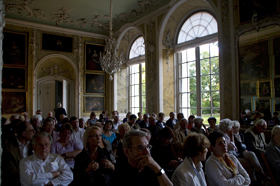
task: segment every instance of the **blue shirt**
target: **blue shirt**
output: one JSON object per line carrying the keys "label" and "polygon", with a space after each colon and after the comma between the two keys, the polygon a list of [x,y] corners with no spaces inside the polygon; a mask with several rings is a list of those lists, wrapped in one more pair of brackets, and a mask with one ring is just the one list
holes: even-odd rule
{"label": "blue shirt", "polygon": [[108,140],[110,143],[112,147],[112,143],[116,137],[115,133],[112,132],[112,135],[109,137],[105,136],[107,135],[102,134],[102,138]]}

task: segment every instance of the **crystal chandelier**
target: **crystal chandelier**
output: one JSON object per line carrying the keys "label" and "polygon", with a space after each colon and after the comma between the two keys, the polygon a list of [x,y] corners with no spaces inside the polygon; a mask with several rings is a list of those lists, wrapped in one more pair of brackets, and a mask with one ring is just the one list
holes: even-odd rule
{"label": "crystal chandelier", "polygon": [[109,39],[106,39],[105,52],[105,53],[103,57],[100,55],[101,66],[103,71],[104,71],[110,75],[109,79],[110,81],[113,80],[113,76],[112,76],[116,71],[120,71],[120,69],[122,65],[123,58],[123,54],[121,53],[119,58],[118,56],[118,50],[116,45],[117,45],[116,41],[113,37],[112,24],[112,0],[110,0],[110,10],[109,29]]}

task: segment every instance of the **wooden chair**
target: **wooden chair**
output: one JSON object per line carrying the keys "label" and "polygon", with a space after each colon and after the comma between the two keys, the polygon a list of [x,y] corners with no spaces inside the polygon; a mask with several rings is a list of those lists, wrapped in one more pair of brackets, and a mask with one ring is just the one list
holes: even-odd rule
{"label": "wooden chair", "polygon": [[[266,159],[266,157],[264,153],[261,153],[261,156],[264,164],[267,170],[267,172],[271,179],[271,183],[272,182],[274,186],[277,186],[276,180],[275,180],[270,168],[268,163]],[[264,186],[266,185],[267,179],[265,179],[263,183]]]}

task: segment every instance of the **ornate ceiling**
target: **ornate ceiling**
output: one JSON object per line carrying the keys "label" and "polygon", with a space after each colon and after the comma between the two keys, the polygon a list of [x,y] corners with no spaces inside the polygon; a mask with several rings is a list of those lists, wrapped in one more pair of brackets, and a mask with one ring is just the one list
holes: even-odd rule
{"label": "ornate ceiling", "polygon": [[[99,34],[104,34],[108,35],[108,28],[110,5],[110,0],[4,0],[6,12],[6,17],[8,18],[42,24],[83,31],[92,32]],[[115,31],[120,29],[124,24],[136,21],[143,17],[160,8],[163,7],[173,0],[113,0],[113,30]]]}

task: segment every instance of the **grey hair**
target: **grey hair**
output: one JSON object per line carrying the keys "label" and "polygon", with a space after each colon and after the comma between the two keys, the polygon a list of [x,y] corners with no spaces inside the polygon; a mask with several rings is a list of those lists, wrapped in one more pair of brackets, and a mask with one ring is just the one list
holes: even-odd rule
{"label": "grey hair", "polygon": [[131,131],[130,131],[124,135],[123,142],[123,147],[131,147],[133,144],[132,138],[135,137],[145,137],[145,139],[148,134],[145,132],[138,130],[133,130]]}
{"label": "grey hair", "polygon": [[280,135],[280,125],[275,125],[277,126],[274,126],[271,132],[271,134],[272,140],[276,135]]}
{"label": "grey hair", "polygon": [[256,121],[254,125],[257,126],[259,125],[264,126],[266,122],[265,120],[261,119],[260,119]]}
{"label": "grey hair", "polygon": [[45,132],[38,132],[40,133],[36,133],[33,137],[31,143],[33,144],[31,145],[36,145],[37,138],[48,137],[50,141],[50,144],[52,144],[53,140],[51,135],[49,133]]}
{"label": "grey hair", "polygon": [[204,121],[204,119],[202,117],[198,116],[194,118],[193,122],[196,124],[196,123],[200,123]]}
{"label": "grey hair", "polygon": [[42,116],[38,114],[34,114],[36,115],[32,116],[32,120],[34,119],[38,119],[41,123],[42,119]]}
{"label": "grey hair", "polygon": [[236,127],[240,128],[240,124],[239,121],[235,120],[232,120],[233,126]]}
{"label": "grey hair", "polygon": [[219,124],[219,130],[221,130],[223,132],[227,132],[227,130],[233,127],[233,123],[230,119],[226,118],[227,119],[222,119]]}
{"label": "grey hair", "polygon": [[145,116],[149,118],[149,115],[150,114],[146,113],[142,116]]}
{"label": "grey hair", "polygon": [[119,115],[115,115],[114,118],[116,117],[119,118]]}

